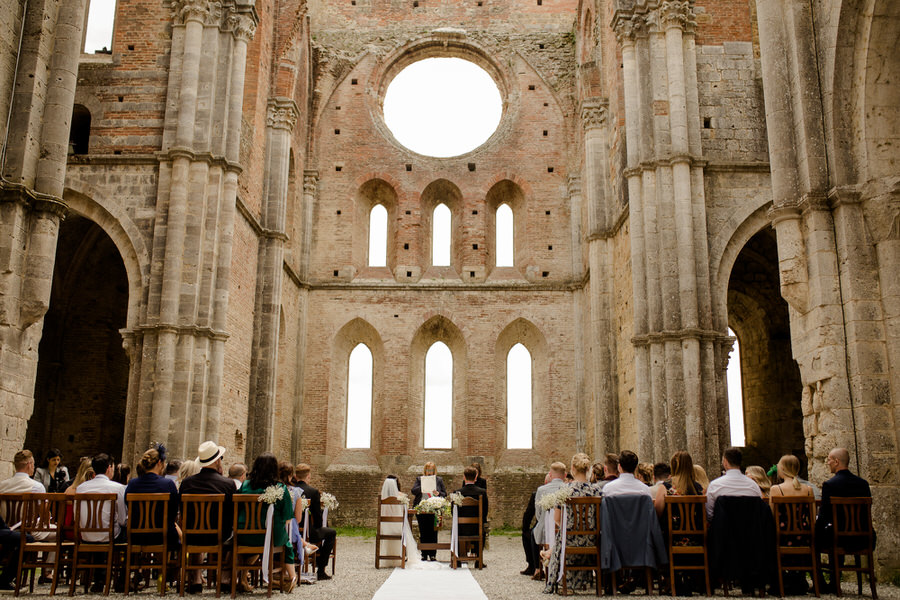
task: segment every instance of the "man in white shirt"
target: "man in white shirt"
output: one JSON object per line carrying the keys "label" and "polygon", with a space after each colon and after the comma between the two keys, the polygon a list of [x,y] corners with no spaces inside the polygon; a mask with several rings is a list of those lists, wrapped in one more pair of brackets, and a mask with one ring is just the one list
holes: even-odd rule
{"label": "man in white shirt", "polygon": [[712,481],[707,490],[707,497],[706,510],[708,519],[712,521],[714,510],[715,502],[718,497],[725,496],[754,497],[761,497],[762,492],[758,484],[741,472],[742,454],[738,448],[730,447],[723,452],[722,465],[725,472],[722,476]]}
{"label": "man in white shirt", "polygon": [[606,483],[601,490],[604,497],[608,497],[620,495],[651,495],[650,487],[641,481],[635,478],[634,474],[639,462],[638,456],[633,452],[629,450],[625,450],[619,453],[618,462],[618,470],[619,474],[617,478]]}
{"label": "man in white shirt", "polygon": [[[0,482],[0,493],[7,494],[38,493],[44,493],[46,491],[41,483],[32,479],[35,469],[35,462],[32,452],[28,450],[21,450],[15,454],[13,462],[16,473],[12,477]],[[5,503],[0,504],[0,518],[6,519],[7,515],[5,514],[6,508]],[[10,527],[16,523],[9,523]]]}
{"label": "man in white shirt", "polygon": [[[92,468],[96,474],[93,479],[79,484],[75,494],[94,493],[113,493],[117,494],[114,529],[114,537],[116,542],[124,542],[125,526],[127,519],[125,499],[125,486],[111,480],[115,468],[115,464],[109,455],[101,453],[92,458]],[[85,533],[84,540],[90,542],[107,542],[106,535],[101,533]],[[101,519],[102,524],[108,524],[112,507],[111,502],[103,504]],[[82,525],[86,524],[86,517],[82,515]]]}

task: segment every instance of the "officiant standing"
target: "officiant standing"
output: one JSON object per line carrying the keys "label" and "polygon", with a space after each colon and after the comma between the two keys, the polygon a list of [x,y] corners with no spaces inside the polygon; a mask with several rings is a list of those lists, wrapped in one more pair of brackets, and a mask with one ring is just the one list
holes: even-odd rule
{"label": "officiant standing", "polygon": [[[422,475],[418,476],[412,490],[414,507],[418,505],[423,498],[429,498],[435,496],[446,497],[447,493],[442,477],[436,475],[436,464],[430,461],[425,463]],[[420,544],[432,544],[437,543],[438,535],[436,527],[436,518],[434,514],[416,514],[420,535]],[[421,555],[422,561],[431,560],[436,561],[436,550],[422,550]]]}

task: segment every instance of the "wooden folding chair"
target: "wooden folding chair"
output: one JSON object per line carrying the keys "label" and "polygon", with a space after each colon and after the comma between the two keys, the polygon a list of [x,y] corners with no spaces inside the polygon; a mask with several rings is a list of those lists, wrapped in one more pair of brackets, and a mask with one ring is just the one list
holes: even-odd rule
{"label": "wooden folding chair", "polygon": [[[60,552],[60,539],[58,528],[62,508],[64,504],[64,494],[34,493],[23,495],[20,527],[21,537],[15,595],[18,596],[24,584],[23,572],[30,572],[29,585],[29,593],[33,593],[36,570],[52,568],[54,573],[51,588],[51,595],[55,595],[58,579],[58,566],[57,562]],[[28,541],[28,536],[35,541]]]}
{"label": "wooden folding chair", "polygon": [[[233,496],[234,508],[233,528],[234,534],[234,543],[232,551],[232,588],[231,597],[235,598],[240,572],[249,571],[255,571],[265,569],[268,576],[267,596],[271,598],[275,557],[279,556],[280,579],[279,585],[282,590],[286,575],[285,551],[283,546],[271,546],[270,551],[270,559],[268,564],[250,564],[249,560],[242,565],[240,558],[244,557],[261,556],[264,551],[264,540],[266,532],[266,513],[269,505],[258,501],[257,494],[237,494]],[[257,544],[249,543],[252,538],[263,541]]]}
{"label": "wooden folding chair", "polygon": [[[127,545],[125,571],[125,596],[130,593],[132,572],[146,569],[159,570],[162,584],[159,594],[164,595],[168,561],[168,529],[170,502],[171,496],[167,493],[153,493],[147,494],[129,493],[126,498],[128,509]],[[143,559],[148,555],[148,561]]]}
{"label": "wooden folding chair", "polygon": [[[74,495],[74,532],[75,530],[71,578],[68,595],[74,595],[79,568],[88,568],[92,574],[95,568],[105,569],[106,575],[103,595],[108,596],[114,564],[114,525],[116,521],[117,493],[83,493]],[[109,504],[109,517],[106,523],[103,519],[103,511],[105,503]],[[91,558],[98,555],[105,556],[105,560]],[[87,583],[90,585],[90,576]]]}
{"label": "wooden folding chair", "polygon": [[[780,597],[785,597],[784,584],[784,571],[792,571],[811,572],[816,597],[820,596],[815,545],[815,501],[813,497],[780,497],[771,497],[776,527],[776,556]],[[785,564],[785,557],[797,557],[797,561],[792,564]],[[797,564],[802,557],[807,557],[805,564]]]}
{"label": "wooden folding chair", "polygon": [[[566,573],[570,571],[591,571],[595,572],[596,595],[600,596],[601,588],[600,532],[601,528],[600,509],[602,497],[571,497],[565,502],[571,513],[571,518],[567,517],[566,530],[566,539],[560,542],[566,545],[565,551],[566,561],[560,565],[562,572],[562,595],[568,595]],[[582,539],[586,537],[592,542],[589,546],[569,545],[569,540]],[[568,557],[582,556],[587,559],[582,564],[569,564]]]}
{"label": "wooden folding chair", "polygon": [[[857,573],[858,594],[862,596],[862,575],[867,574],[873,600],[877,600],[876,584],[873,555],[874,547],[874,534],[871,516],[872,499],[868,497],[849,498],[831,497],[832,521],[832,534],[831,545],[827,552],[829,559],[827,570],[831,571],[836,595],[840,597],[842,593],[840,584],[842,572],[848,571]],[[846,556],[854,556],[854,564],[849,566],[843,565]],[[864,556],[866,560],[864,566],[861,562]],[[827,569],[823,564],[821,569]]]}
{"label": "wooden folding chair", "polygon": [[[676,596],[676,571],[703,571],[707,596],[711,596],[711,591],[708,552],[708,527],[705,510],[706,496],[666,496],[665,501],[668,536],[668,551],[670,590],[672,596]],[[694,556],[701,558],[702,564],[676,564],[676,557]]]}
{"label": "wooden folding chair", "polygon": [[[215,570],[216,578],[216,597],[221,597],[221,586],[223,559],[223,517],[225,494],[182,494],[180,524],[183,536],[181,558],[179,593],[183,598],[189,571]],[[207,558],[194,564],[190,562],[190,555],[200,555],[207,554]],[[215,555],[215,562],[209,557]]]}
{"label": "wooden folding chair", "polygon": [[[451,568],[456,569],[462,562],[475,562],[479,570],[483,568],[483,546],[484,540],[482,495],[477,498],[464,497],[458,509],[459,514],[466,507],[477,507],[477,516],[457,516],[458,529],[462,529],[465,525],[477,528],[477,535],[457,535],[458,548],[462,556],[458,556],[453,552],[457,549],[451,549]],[[475,556],[468,556],[468,550],[471,544],[476,548]]]}
{"label": "wooden folding chair", "polygon": [[[402,542],[403,538],[403,527],[405,522],[406,506],[402,501],[395,497],[389,497],[378,501],[378,515],[376,532],[375,555],[375,568],[380,569],[380,560],[400,560],[400,568],[405,568],[406,556],[406,549]],[[400,541],[400,555],[382,554],[381,541]],[[391,528],[399,523],[400,529],[400,534],[383,534],[383,527],[386,523]],[[386,512],[391,513],[395,512],[399,515],[385,515],[385,507],[389,507]]]}

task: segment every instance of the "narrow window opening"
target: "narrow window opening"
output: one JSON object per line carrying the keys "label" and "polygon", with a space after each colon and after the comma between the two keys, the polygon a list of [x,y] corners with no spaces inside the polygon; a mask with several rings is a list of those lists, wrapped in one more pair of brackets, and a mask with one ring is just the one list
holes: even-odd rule
{"label": "narrow window opening", "polygon": [[507,203],[503,203],[498,208],[496,212],[496,267],[509,267],[514,266],[514,218],[512,210]]}
{"label": "narrow window opening", "polygon": [[361,343],[354,348],[349,357],[347,395],[347,425],[346,448],[370,448],[371,442],[373,371],[373,360],[371,352],[365,344]]}
{"label": "narrow window opening", "polygon": [[449,209],[445,204],[441,203],[434,209],[432,227],[432,265],[437,266],[450,266],[451,262],[450,258],[451,252],[451,214]]}
{"label": "narrow window opening", "polygon": [[743,408],[740,348],[740,344],[734,332],[729,327],[728,335],[735,338],[732,351],[727,368],[726,375],[728,398],[731,445],[737,447],[745,446],[744,407]]}
{"label": "narrow window opening", "polygon": [[334,270],[333,272],[333,276],[336,277],[340,276],[339,275],[339,271],[338,270]]}
{"label": "narrow window opening", "polygon": [[453,356],[448,346],[442,342],[436,342],[429,348],[425,358],[424,438],[424,448],[428,449],[451,448],[452,436]]}
{"label": "narrow window opening", "polygon": [[116,0],[90,0],[88,8],[88,14],[85,32],[83,51],[89,54],[111,54],[116,8]]}
{"label": "narrow window opening", "polygon": [[369,234],[368,265],[371,267],[382,267],[386,266],[387,241],[387,209],[381,204],[377,204],[370,210],[369,227]]}
{"label": "narrow window opening", "polygon": [[530,352],[523,344],[517,343],[508,351],[506,380],[507,386],[507,447],[513,449],[532,449],[532,414],[533,410],[532,395],[532,360]]}
{"label": "narrow window opening", "polygon": [[91,120],[91,115],[89,110],[82,105],[77,104],[73,106],[72,122],[70,131],[69,148],[70,154],[81,155],[88,154]]}
{"label": "narrow window opening", "polygon": [[412,170],[412,164],[407,164],[405,165],[406,171],[411,172]]}

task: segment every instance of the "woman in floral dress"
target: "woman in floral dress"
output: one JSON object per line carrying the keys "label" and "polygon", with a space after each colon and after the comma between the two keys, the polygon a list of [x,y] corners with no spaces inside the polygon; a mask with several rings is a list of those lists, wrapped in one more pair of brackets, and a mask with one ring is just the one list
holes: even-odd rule
{"label": "woman in floral dress", "polygon": [[[571,490],[570,497],[600,497],[602,492],[588,481],[587,473],[591,466],[590,458],[585,453],[578,453],[573,456],[570,469],[574,480],[567,486]],[[561,531],[557,530],[555,537],[555,541],[549,564],[547,582],[544,589],[544,593],[552,593],[558,590],[558,582],[560,570],[560,551],[562,543],[566,543],[570,546],[587,547],[595,545],[597,541],[591,536],[567,536],[567,540],[561,540]],[[566,571],[566,585],[568,589],[577,590],[586,589],[594,584],[592,571]],[[586,554],[578,556],[566,556],[566,565],[587,564],[589,558]],[[589,525],[593,526],[594,520],[600,518],[599,514],[589,515]],[[566,505],[567,519],[570,523],[573,517],[570,508]],[[561,523],[561,509],[557,508],[556,513],[557,524]]]}

